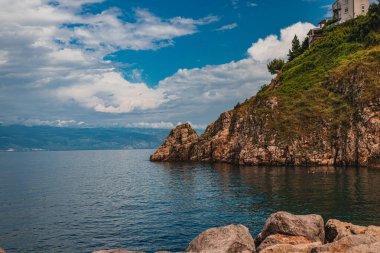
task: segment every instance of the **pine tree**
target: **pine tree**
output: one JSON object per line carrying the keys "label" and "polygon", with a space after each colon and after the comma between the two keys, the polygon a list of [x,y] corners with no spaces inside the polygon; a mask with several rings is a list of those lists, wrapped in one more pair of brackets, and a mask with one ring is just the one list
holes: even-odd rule
{"label": "pine tree", "polygon": [[300,42],[297,36],[296,34],[292,41],[292,48],[293,49],[289,50],[288,58],[289,56],[289,61],[291,61],[301,54],[301,47]]}
{"label": "pine tree", "polygon": [[305,39],[302,44],[301,49],[301,54],[306,51],[309,47],[309,42],[308,38],[305,38]]}

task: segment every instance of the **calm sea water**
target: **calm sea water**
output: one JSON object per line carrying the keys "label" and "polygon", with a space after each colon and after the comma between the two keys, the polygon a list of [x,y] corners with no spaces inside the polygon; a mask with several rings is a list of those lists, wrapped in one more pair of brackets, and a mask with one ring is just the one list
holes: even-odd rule
{"label": "calm sea water", "polygon": [[208,228],[230,224],[243,224],[249,227],[254,236],[259,232],[267,217],[273,212],[283,210],[295,213],[320,213],[326,218],[335,218],[351,221],[358,224],[369,224],[380,225],[380,170],[372,169],[345,169],[267,168],[241,167],[222,164],[215,165],[174,163],[170,164],[151,163],[147,160],[153,150],[135,150],[131,151],[86,151],[62,152],[0,153],[0,246],[6,249],[8,253],[33,252],[91,252],[96,249],[124,248],[151,252],[157,250],[183,251],[189,242],[198,234]]}

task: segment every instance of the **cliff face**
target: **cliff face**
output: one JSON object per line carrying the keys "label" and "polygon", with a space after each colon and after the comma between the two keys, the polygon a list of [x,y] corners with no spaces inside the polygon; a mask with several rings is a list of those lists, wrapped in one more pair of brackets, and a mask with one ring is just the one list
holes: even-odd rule
{"label": "cliff face", "polygon": [[[380,165],[380,40],[372,44],[351,39],[356,27],[368,21],[363,17],[325,32],[325,36],[302,55],[285,65],[282,72],[256,95],[232,110],[224,113],[214,122],[208,126],[205,132],[198,138],[186,139],[185,145],[178,147],[179,140],[169,149],[178,129],[174,131],[152,157],[156,161],[175,161],[222,162],[251,165],[306,165],[367,166]],[[194,132],[190,125],[178,127],[185,132]],[[370,31],[380,38],[378,31]]]}
{"label": "cliff face", "polygon": [[172,130],[162,146],[150,157],[150,161],[189,161],[189,157],[190,151],[194,143],[199,139],[197,134],[188,123],[178,126]]}

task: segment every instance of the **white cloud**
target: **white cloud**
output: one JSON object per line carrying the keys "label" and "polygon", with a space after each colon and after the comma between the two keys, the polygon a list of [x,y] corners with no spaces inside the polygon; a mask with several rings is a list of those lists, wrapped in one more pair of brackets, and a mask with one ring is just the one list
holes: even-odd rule
{"label": "white cloud", "polygon": [[[230,108],[239,101],[255,94],[261,85],[270,81],[271,77],[266,68],[267,61],[272,58],[286,56],[295,33],[304,38],[311,24],[298,23],[281,31],[280,38],[274,35],[258,41],[249,49],[247,58],[220,65],[207,66],[200,68],[178,70],[175,74],[160,81],[156,88],[152,88],[141,81],[141,70],[132,71],[132,78],[128,81],[114,69],[111,61],[103,60],[104,56],[121,49],[138,50],[150,50],[173,44],[173,38],[197,33],[199,26],[214,22],[219,19],[214,16],[197,19],[178,17],[163,19],[144,9],[136,9],[134,13],[135,21],[127,23],[119,17],[123,14],[117,9],[109,9],[97,14],[81,14],[81,5],[102,2],[95,0],[85,0],[77,1],[61,0],[55,5],[42,0],[0,0],[1,7],[0,14],[0,65],[0,107],[11,108],[0,113],[0,118],[3,122],[8,118],[31,118],[30,122],[23,120],[26,124],[67,125],[85,121],[91,116],[96,123],[111,125],[116,122],[124,121],[121,117],[128,117],[130,124],[142,127],[172,127],[174,122],[191,120],[197,123],[207,123],[221,112]],[[71,120],[32,120],[49,117]],[[233,28],[236,24],[230,24],[224,29]],[[39,113],[45,113],[44,117],[35,117]]]}
{"label": "white cloud", "polygon": [[279,38],[277,35],[269,35],[264,39],[260,39],[249,48],[248,52],[253,59],[260,61],[267,61],[276,58],[286,58],[292,41],[295,35],[297,35],[301,42],[305,39],[309,30],[316,27],[310,23],[305,23],[300,22],[281,30]]}
{"label": "white cloud", "polygon": [[220,31],[231,30],[239,26],[238,25],[237,23],[230,23],[232,24],[228,24],[221,27],[217,29],[216,30],[216,31]]}
{"label": "white cloud", "polygon": [[[106,55],[122,49],[139,50],[149,50],[156,49],[173,44],[173,38],[192,34],[198,32],[199,25],[206,25],[218,20],[217,16],[209,16],[199,19],[176,17],[168,19],[163,19],[144,9],[134,9],[134,22],[127,22],[122,19],[123,14],[120,10],[113,8],[105,10],[97,14],[82,13],[81,5],[102,2],[101,0],[59,0],[55,1],[39,0],[0,0],[0,24],[0,65],[0,87],[9,94],[0,100],[3,105],[7,103],[16,103],[8,97],[13,94],[20,99],[25,94],[29,93],[29,97],[18,102],[22,103],[39,101],[38,96],[50,102],[50,108],[57,100],[66,104],[74,102],[85,108],[91,109],[98,112],[117,113],[126,113],[135,110],[146,110],[156,108],[167,100],[163,96],[163,91],[150,88],[144,83],[134,83],[126,81],[112,66],[112,62],[103,59]],[[37,105],[33,103],[27,109],[39,106],[38,110],[34,108],[35,113],[41,109],[47,111],[46,106],[42,108],[42,102]],[[141,72],[133,72],[135,82],[141,78]]]}
{"label": "white cloud", "polygon": [[127,113],[137,109],[142,110],[154,109],[167,101],[161,89],[157,89],[149,88],[145,83],[131,83],[126,80],[118,73],[114,71],[110,71],[102,73],[92,73],[86,74],[80,73],[66,78],[77,84],[69,86],[58,88],[56,94],[60,99],[68,101],[73,101],[80,104],[81,106],[92,109],[98,112],[113,113]]}

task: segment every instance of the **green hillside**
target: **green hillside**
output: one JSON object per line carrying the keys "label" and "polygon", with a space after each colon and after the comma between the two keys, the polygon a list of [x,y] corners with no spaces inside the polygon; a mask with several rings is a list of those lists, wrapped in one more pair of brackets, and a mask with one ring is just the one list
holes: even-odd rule
{"label": "green hillside", "polygon": [[[352,118],[355,118],[356,108],[367,104],[371,101],[380,97],[380,13],[378,5],[373,4],[368,14],[335,26],[330,26],[323,29],[323,37],[316,42],[302,54],[285,65],[270,85],[266,86],[254,97],[235,108],[236,115],[254,112],[258,116],[263,113],[268,121],[267,114],[271,115],[269,122],[270,128],[275,131],[277,137],[286,141],[313,131],[320,127],[328,125],[333,129],[338,129],[342,131],[349,128]],[[261,108],[260,102],[270,98],[276,98],[278,105],[272,110],[265,107]],[[360,96],[356,97],[354,92],[358,92],[360,88]]]}

